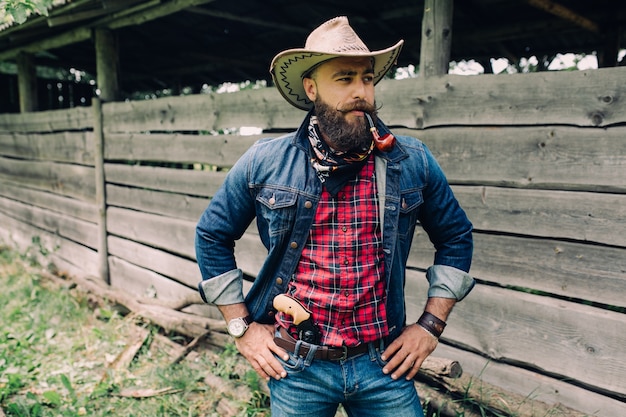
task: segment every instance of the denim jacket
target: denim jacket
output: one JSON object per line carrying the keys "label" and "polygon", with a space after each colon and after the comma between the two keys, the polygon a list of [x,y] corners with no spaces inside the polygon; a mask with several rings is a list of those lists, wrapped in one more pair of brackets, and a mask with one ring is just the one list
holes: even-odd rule
{"label": "denim jacket", "polygon": [[[277,138],[260,140],[245,153],[229,172],[224,182],[201,217],[196,228],[196,255],[203,279],[198,288],[205,303],[225,305],[244,301],[255,322],[273,323],[275,311],[272,304],[274,296],[286,292],[308,237],[322,190],[322,185],[310,163],[311,152],[307,132],[310,113],[296,132]],[[473,287],[474,281],[468,273],[472,255],[472,225],[455,198],[440,167],[427,147],[415,138],[398,135],[395,147],[389,152],[375,152],[376,175],[383,235],[383,250],[385,255],[386,301],[388,324],[391,340],[398,336],[405,324],[406,318],[404,295],[405,269],[416,225],[420,224],[427,233],[436,250],[433,266],[428,269],[429,297],[463,299]],[[260,240],[268,251],[267,257],[244,300],[242,287],[243,273],[237,267],[234,256],[234,242],[241,237],[255,217]],[[377,126],[382,136],[390,130],[380,121]]]}

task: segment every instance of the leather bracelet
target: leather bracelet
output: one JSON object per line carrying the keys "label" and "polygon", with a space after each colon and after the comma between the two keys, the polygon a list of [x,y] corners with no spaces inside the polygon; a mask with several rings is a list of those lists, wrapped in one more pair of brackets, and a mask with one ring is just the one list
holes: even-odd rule
{"label": "leather bracelet", "polygon": [[430,313],[424,312],[420,317],[417,322],[417,324],[433,335],[437,340],[441,335],[445,327],[446,327],[446,323]]}

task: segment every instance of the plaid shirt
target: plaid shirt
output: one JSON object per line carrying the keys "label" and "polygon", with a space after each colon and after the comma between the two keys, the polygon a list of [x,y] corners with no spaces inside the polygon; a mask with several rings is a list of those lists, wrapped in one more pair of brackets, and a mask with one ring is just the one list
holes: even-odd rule
{"label": "plaid shirt", "polygon": [[[356,179],[350,181],[341,189],[335,200],[324,188],[306,246],[302,253],[294,278],[290,284],[288,293],[303,303],[311,311],[313,320],[322,332],[321,344],[333,346],[354,346],[379,339],[388,334],[385,304],[384,260],[375,180],[374,158],[370,157]],[[292,324],[289,316],[279,313],[278,320],[280,325],[288,327]]]}

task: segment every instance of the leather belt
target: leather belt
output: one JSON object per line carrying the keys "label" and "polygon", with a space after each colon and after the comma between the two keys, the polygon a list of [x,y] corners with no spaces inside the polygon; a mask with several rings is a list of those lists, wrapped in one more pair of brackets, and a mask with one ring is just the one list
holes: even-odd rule
{"label": "leather belt", "polygon": [[306,357],[313,346],[315,346],[317,349],[314,355],[315,359],[335,361],[344,360],[367,352],[369,343],[363,343],[354,347],[348,347],[344,346],[340,347],[333,347],[320,345],[313,345],[303,342],[300,345],[299,351],[296,353],[296,345],[297,341],[282,326],[279,330],[281,337],[275,337],[274,341],[277,345],[286,350],[295,354],[297,353],[300,357]]}

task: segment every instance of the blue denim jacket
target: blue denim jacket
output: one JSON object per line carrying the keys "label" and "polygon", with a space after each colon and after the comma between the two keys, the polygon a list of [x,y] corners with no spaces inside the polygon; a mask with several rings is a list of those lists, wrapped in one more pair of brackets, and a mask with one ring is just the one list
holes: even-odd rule
{"label": "blue denim jacket", "polygon": [[[278,138],[260,140],[245,153],[230,171],[198,223],[196,231],[196,256],[204,280],[198,286],[204,302],[217,305],[233,304],[244,301],[242,287],[243,272],[237,268],[234,256],[234,242],[241,237],[255,217],[260,238],[269,254],[244,300],[254,320],[263,323],[273,323],[273,297],[286,291],[306,242],[322,190],[322,185],[310,163],[310,145],[306,134],[310,113],[296,132]],[[428,269],[429,297],[463,299],[473,287],[474,281],[468,273],[472,255],[472,225],[456,200],[439,165],[425,145],[415,138],[399,136],[393,149],[388,152],[376,152],[376,175],[383,230],[383,245],[387,286],[387,316],[391,340],[396,337],[404,326],[406,318],[404,297],[405,269],[416,225],[421,224],[436,249],[434,264]],[[381,136],[388,132],[387,127],[380,121],[378,127]]]}

